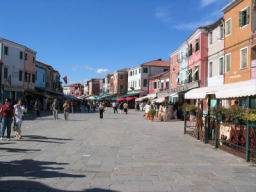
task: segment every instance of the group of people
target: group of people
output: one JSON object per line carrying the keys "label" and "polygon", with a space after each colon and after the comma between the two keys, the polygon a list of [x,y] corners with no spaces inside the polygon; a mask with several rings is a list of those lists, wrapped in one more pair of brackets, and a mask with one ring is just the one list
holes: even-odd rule
{"label": "group of people", "polygon": [[112,101],[112,106],[114,113],[118,113],[118,109],[121,114],[122,112],[122,111],[126,114],[128,114],[128,103],[126,102],[122,103],[118,103],[114,101],[113,103]]}
{"label": "group of people", "polygon": [[11,134],[11,128],[13,124],[13,129],[15,133],[16,139],[20,139],[22,138],[21,133],[21,127],[23,119],[23,115],[26,110],[25,106],[22,104],[22,100],[18,100],[16,104],[12,105],[10,100],[9,99],[5,99],[4,103],[0,106],[0,110],[1,124],[0,141],[1,139],[2,141],[6,131],[7,129],[7,140],[10,140]]}
{"label": "group of people", "polygon": [[158,120],[161,121],[165,121],[173,119],[183,119],[183,113],[182,109],[181,104],[177,103],[171,103],[165,104],[167,103],[162,104],[152,103],[149,101],[147,102],[137,103],[135,104],[135,108],[137,111],[142,110],[140,111],[144,111],[144,115],[147,119],[148,118],[150,110],[152,109],[156,111],[155,115]]}

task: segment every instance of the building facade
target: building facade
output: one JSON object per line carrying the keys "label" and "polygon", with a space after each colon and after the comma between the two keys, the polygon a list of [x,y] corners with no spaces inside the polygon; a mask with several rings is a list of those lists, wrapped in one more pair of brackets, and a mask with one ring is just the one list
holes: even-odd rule
{"label": "building facade", "polygon": [[0,43],[1,51],[0,55],[1,71],[1,88],[2,98],[9,98],[13,100],[14,101],[24,96],[24,91],[28,90],[25,84],[25,75],[27,60],[26,54],[29,50],[32,54],[33,52],[34,57],[36,56],[36,52],[24,46],[8,40],[4,39],[0,39]]}
{"label": "building facade", "polygon": [[251,40],[253,35],[253,31],[255,28],[254,20],[255,16],[255,11],[254,7],[255,5],[253,0],[234,0],[223,9],[224,14],[225,28],[224,48],[225,50],[225,66],[224,83],[232,83],[251,79],[252,75],[252,68],[251,70],[252,65],[251,60],[252,62],[252,54],[255,50],[255,48],[251,48]]}
{"label": "building facade", "polygon": [[149,94],[160,93],[158,92],[168,91],[170,86],[170,73],[168,70],[167,72],[159,73],[161,74],[154,75],[149,78]]}
{"label": "building facade", "polygon": [[99,96],[101,92],[101,84],[103,89],[103,83],[102,79],[92,79],[88,81],[87,82],[88,88],[88,92],[89,96]]}
{"label": "building facade", "polygon": [[221,18],[209,27],[208,40],[208,86],[219,86],[223,85],[224,81],[224,63],[225,65],[224,58],[224,20]]}
{"label": "building facade", "polygon": [[143,94],[141,95],[145,95],[148,93],[149,85],[149,77],[163,72],[169,71],[170,66],[169,63],[169,62],[158,59],[160,60],[155,60],[145,63],[133,68],[130,68],[128,71],[128,91],[138,91],[136,92]]}
{"label": "building facade", "polygon": [[46,85],[46,66],[42,63],[38,61],[36,61],[36,76],[35,87],[38,88],[45,89]]}
{"label": "building facade", "polygon": [[109,93],[112,95],[121,95],[126,93],[128,88],[128,69],[122,69],[113,73],[110,77],[110,86]]}
{"label": "building facade", "polygon": [[189,83],[193,82],[197,83],[198,82],[200,87],[204,87],[207,86],[207,70],[208,62],[207,64],[208,54],[208,34],[207,27],[200,27],[187,39],[188,45],[188,67],[187,71],[188,75],[187,82]]}

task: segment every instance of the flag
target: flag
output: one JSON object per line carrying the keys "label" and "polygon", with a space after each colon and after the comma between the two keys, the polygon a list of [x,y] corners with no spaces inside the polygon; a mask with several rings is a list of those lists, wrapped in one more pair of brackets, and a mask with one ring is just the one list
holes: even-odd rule
{"label": "flag", "polygon": [[67,76],[65,76],[64,75],[63,80],[65,83],[66,85],[67,83]]}

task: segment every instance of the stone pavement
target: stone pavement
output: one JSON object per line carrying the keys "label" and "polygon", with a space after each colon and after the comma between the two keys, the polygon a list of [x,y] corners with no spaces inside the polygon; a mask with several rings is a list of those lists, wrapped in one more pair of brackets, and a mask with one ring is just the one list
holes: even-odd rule
{"label": "stone pavement", "polygon": [[48,191],[65,192],[72,191],[81,192],[97,191],[101,192],[110,191],[142,191],[161,192],[165,191],[176,192],[256,192],[256,167],[251,167],[244,160],[220,150],[214,150],[212,146],[204,144],[183,133],[183,122],[151,122],[143,119],[142,113],[130,110],[129,115],[119,114],[112,114],[112,110],[108,109],[101,121],[96,114],[70,114],[70,121],[66,122],[62,119],[55,121],[50,117],[45,117],[35,120],[24,122],[23,127],[24,139],[20,141],[4,141],[0,143],[0,192],[23,192],[27,191],[44,192]]}

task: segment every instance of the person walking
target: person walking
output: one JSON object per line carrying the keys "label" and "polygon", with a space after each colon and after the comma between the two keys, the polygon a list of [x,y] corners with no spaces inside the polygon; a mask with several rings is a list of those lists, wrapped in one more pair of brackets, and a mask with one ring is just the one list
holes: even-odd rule
{"label": "person walking", "polygon": [[11,132],[11,127],[13,115],[13,108],[11,104],[9,99],[6,99],[4,104],[2,105],[0,109],[0,113],[2,113],[2,119],[1,134],[1,138],[0,138],[2,141],[5,133],[6,128],[7,130],[7,138],[8,142],[10,140]]}
{"label": "person walking", "polygon": [[66,120],[68,120],[69,114],[70,105],[69,105],[68,101],[65,101],[64,105],[63,103],[64,118]]}
{"label": "person walking", "polygon": [[123,105],[124,112],[127,116],[128,112],[128,105],[126,101]]}
{"label": "person walking", "polygon": [[56,97],[53,102],[51,107],[52,109],[54,120],[57,120],[58,118],[58,103]]}
{"label": "person walking", "polygon": [[22,121],[24,120],[22,120],[24,113],[25,111],[26,113],[26,108],[25,108],[23,104],[22,106],[22,101],[20,100],[19,99],[16,105],[14,105],[14,115],[15,131],[16,139],[21,139],[21,129]]}
{"label": "person walking", "polygon": [[104,104],[101,102],[100,101],[99,108],[100,119],[103,119],[104,108]]}
{"label": "person walking", "polygon": [[114,100],[114,102],[112,102],[112,107],[114,112],[115,113],[113,114],[118,113],[117,108],[117,104]]}
{"label": "person walking", "polygon": [[71,101],[71,112],[74,113],[74,103],[75,102]]}

